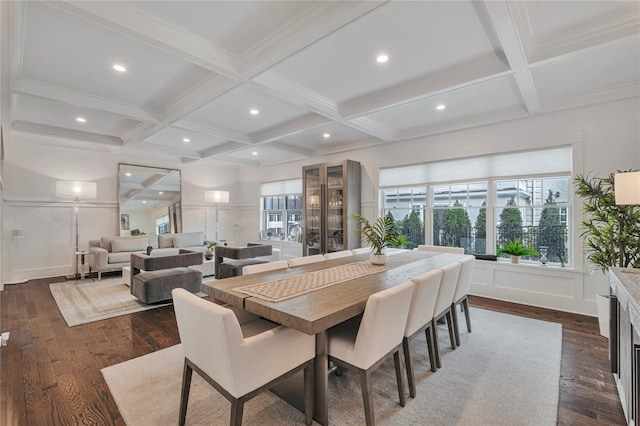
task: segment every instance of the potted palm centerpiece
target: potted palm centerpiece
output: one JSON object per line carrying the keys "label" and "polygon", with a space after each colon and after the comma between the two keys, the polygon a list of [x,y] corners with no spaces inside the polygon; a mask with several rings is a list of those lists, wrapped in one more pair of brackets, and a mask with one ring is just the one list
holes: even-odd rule
{"label": "potted palm centerpiece", "polygon": [[520,256],[538,256],[540,255],[538,251],[532,248],[523,246],[519,240],[511,240],[504,244],[497,252],[498,256],[505,254],[511,255],[511,263],[519,263]]}
{"label": "potted palm centerpiece", "polygon": [[371,249],[372,253],[370,257],[371,263],[380,265],[385,264],[387,260],[387,256],[381,252],[384,248],[389,245],[391,241],[399,235],[399,229],[394,219],[389,216],[384,216],[379,218],[371,224],[367,218],[359,214],[354,214],[349,218],[357,221],[361,226],[361,228],[354,230],[361,235],[362,239]]}

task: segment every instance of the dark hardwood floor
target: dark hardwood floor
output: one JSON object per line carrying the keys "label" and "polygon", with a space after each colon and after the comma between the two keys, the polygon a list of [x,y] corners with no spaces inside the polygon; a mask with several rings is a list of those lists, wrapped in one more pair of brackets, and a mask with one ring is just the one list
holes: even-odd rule
{"label": "dark hardwood floor", "polygon": [[[0,392],[1,402],[0,425],[124,425],[123,421],[102,377],[99,369],[180,343],[172,305],[134,314],[68,328],[49,291],[48,284],[63,280],[59,277],[31,281],[27,284],[9,285],[0,294],[0,329],[11,333],[8,346],[0,348]],[[607,340],[599,335],[595,318],[470,296],[471,306],[543,320],[561,323],[563,327],[563,339],[558,420],[558,425],[626,424],[607,360]]]}

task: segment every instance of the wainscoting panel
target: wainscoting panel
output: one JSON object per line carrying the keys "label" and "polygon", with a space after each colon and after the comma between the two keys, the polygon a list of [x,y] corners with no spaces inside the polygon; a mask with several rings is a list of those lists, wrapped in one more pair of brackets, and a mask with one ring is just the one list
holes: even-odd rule
{"label": "wainscoting panel", "polygon": [[500,261],[496,262],[477,260],[472,277],[470,294],[518,303],[583,314],[593,316],[597,315],[594,300],[589,300],[584,297],[585,274],[572,269],[537,265],[533,264],[514,264]]}

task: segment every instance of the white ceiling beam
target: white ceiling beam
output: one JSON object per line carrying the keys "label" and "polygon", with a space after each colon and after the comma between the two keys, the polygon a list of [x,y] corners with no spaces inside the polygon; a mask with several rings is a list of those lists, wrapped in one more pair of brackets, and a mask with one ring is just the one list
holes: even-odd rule
{"label": "white ceiling beam", "polygon": [[313,150],[276,141],[274,141],[264,144],[264,146],[286,152],[299,154],[304,155],[311,158],[314,154]]}
{"label": "white ceiling beam", "polygon": [[301,17],[297,17],[286,25],[282,25],[280,31],[272,34],[261,42],[252,47],[249,51],[244,53],[241,66],[241,71],[245,78],[250,79],[308,46],[386,3],[388,1],[370,1],[360,2],[345,1],[341,2],[318,2],[314,10]]}
{"label": "white ceiling beam", "polygon": [[387,142],[394,142],[399,140],[397,134],[394,130],[375,122],[367,117],[359,117],[343,122],[347,125],[366,134]]}
{"label": "white ceiling beam", "polygon": [[39,97],[79,107],[104,111],[126,117],[135,120],[155,123],[159,122],[158,114],[132,105],[110,101],[106,99],[74,91],[45,83],[23,79],[18,79],[13,82],[12,88],[15,93]]}
{"label": "white ceiling beam", "polygon": [[251,134],[250,138],[257,143],[262,143],[267,142],[313,129],[327,125],[332,123],[332,121],[324,117],[314,114],[309,114],[304,116],[259,132]]}
{"label": "white ceiling beam", "polygon": [[22,121],[16,121],[12,123],[12,130],[23,133],[53,137],[82,142],[90,142],[118,147],[122,146],[122,140],[116,137],[75,130],[66,129],[53,126]]}
{"label": "white ceiling beam", "polygon": [[165,145],[148,142],[144,142],[137,145],[136,144],[136,148],[153,150],[155,151],[159,151],[179,157],[186,157],[196,159],[200,159],[203,157],[196,150],[177,147],[173,147]]}
{"label": "white ceiling beam", "polygon": [[257,167],[261,166],[259,161],[251,160],[235,157],[224,156],[220,156],[215,159],[220,160],[221,160],[227,163],[230,163],[243,165],[248,166]]}
{"label": "white ceiling beam", "polygon": [[203,159],[207,158],[214,157],[230,153],[240,150],[245,149],[246,145],[235,142],[228,142],[223,144],[215,146],[215,147],[200,151],[200,153]]}
{"label": "white ceiling beam", "polygon": [[402,105],[408,103],[466,87],[479,83],[508,76],[512,74],[508,67],[497,64],[493,55],[487,55],[470,62],[450,67],[431,74],[422,76],[354,99],[339,105],[338,110],[343,120],[350,120],[354,118]]}
{"label": "white ceiling beam", "polygon": [[206,124],[185,119],[181,119],[173,123],[173,127],[175,127],[194,132],[219,138],[247,145],[252,145],[253,143],[252,139],[248,136],[231,131],[223,129],[212,127]]}
{"label": "white ceiling beam", "polygon": [[541,104],[533,78],[530,71],[526,53],[520,34],[527,34],[524,28],[517,28],[517,22],[512,19],[507,2],[491,0],[473,2],[474,7],[487,32],[488,37],[492,42],[496,51],[502,51],[512,71],[522,99],[526,108],[530,114],[540,113]]}
{"label": "white ceiling beam", "polygon": [[110,153],[116,152],[122,149],[122,147],[112,145],[108,145],[100,143],[88,143],[85,141],[79,141],[76,139],[70,139],[65,137],[41,134],[37,134],[29,132],[22,132],[16,129],[12,129],[12,143],[19,144],[33,144],[67,148],[93,152]]}
{"label": "white ceiling beam", "polygon": [[112,30],[141,41],[194,64],[231,78],[236,78],[238,74],[238,58],[203,39],[180,29],[163,20],[148,14],[142,10],[126,2],[76,1],[53,1],[47,3],[53,6],[72,13],[94,22]]}

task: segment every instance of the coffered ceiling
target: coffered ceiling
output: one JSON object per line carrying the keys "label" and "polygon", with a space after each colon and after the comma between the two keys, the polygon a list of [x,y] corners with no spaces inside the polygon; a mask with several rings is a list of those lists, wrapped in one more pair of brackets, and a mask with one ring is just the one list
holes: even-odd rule
{"label": "coffered ceiling", "polygon": [[[184,163],[207,160],[250,166],[274,164],[403,140],[640,95],[640,3],[636,1],[392,1],[388,2],[276,1],[3,1],[1,5],[2,79],[0,85],[5,143],[35,142],[99,151],[121,150],[131,158],[154,156]],[[389,57],[385,64],[375,61],[381,54]],[[125,72],[113,70],[115,63],[126,68]]]}

